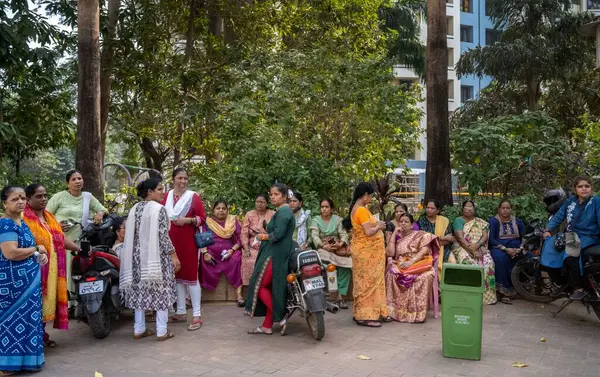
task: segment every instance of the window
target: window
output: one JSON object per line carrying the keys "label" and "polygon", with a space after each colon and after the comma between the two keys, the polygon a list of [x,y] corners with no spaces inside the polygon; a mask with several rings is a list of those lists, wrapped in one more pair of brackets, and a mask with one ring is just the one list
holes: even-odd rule
{"label": "window", "polygon": [[470,0],[461,0],[460,3],[460,8],[461,12],[469,13],[473,13],[472,5],[472,1]]}
{"label": "window", "polygon": [[473,27],[471,26],[465,25],[461,25],[460,28],[460,38],[461,42],[473,43]]}
{"label": "window", "polygon": [[499,30],[491,29],[486,29],[485,34],[485,41],[486,45],[492,45],[500,40],[500,37],[501,33]]}
{"label": "window", "polygon": [[473,94],[474,90],[473,86],[461,86],[461,102],[464,103],[472,99],[473,99]]}
{"label": "window", "polygon": [[454,21],[452,16],[448,16],[450,17],[447,17],[447,35],[450,36],[454,36]]}
{"label": "window", "polygon": [[589,11],[596,10],[600,10],[600,0],[588,0],[587,2]]}
{"label": "window", "polygon": [[448,80],[448,99],[452,101],[454,100],[454,80]]}
{"label": "window", "polygon": [[454,49],[452,48],[448,48],[448,67],[452,69],[454,69]]}

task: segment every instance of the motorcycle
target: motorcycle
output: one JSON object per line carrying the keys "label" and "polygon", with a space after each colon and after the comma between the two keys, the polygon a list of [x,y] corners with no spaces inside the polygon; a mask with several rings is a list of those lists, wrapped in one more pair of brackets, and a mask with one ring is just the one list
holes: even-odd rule
{"label": "motorcycle", "polygon": [[[518,260],[513,269],[511,279],[516,292],[527,300],[540,303],[549,303],[561,298],[566,298],[557,311],[552,313],[554,318],[563,310],[573,302],[567,293],[569,288],[560,268],[551,268],[541,264],[541,258],[544,248],[544,232],[541,220],[533,220],[527,225]],[[584,274],[587,284],[587,294],[582,301],[589,313],[591,308],[600,320],[600,247],[588,252],[588,260],[584,261]],[[546,195],[544,199],[550,219],[559,209],[566,197],[561,190],[553,190]]]}
{"label": "motorcycle", "polygon": [[[287,277],[288,284],[286,306],[287,314],[282,322],[286,323],[296,310],[300,310],[300,315],[305,318],[309,327],[311,334],[315,340],[321,340],[325,334],[325,325],[324,318],[325,310],[335,313],[340,309],[337,305],[327,302],[325,292],[337,292],[337,277],[336,266],[332,264],[324,265],[317,251],[313,250],[302,251],[296,243],[289,262],[290,273]],[[282,334],[286,331],[284,326]]]}
{"label": "motorcycle", "polygon": [[74,309],[74,317],[88,324],[94,336],[99,339],[107,337],[111,329],[111,318],[118,319],[120,311],[124,309],[121,301],[119,289],[119,278],[120,260],[108,245],[112,245],[115,239],[111,230],[114,220],[114,215],[104,217],[102,224],[92,224],[84,228],[80,240],[81,253],[73,254],[71,275],[75,288],[75,292],[70,292],[70,300],[76,301]]}

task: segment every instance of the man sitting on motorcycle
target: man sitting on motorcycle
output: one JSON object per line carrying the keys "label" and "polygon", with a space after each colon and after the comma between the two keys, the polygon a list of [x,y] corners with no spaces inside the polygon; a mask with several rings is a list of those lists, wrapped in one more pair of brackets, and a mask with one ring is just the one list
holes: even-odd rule
{"label": "man sitting on motorcycle", "polygon": [[[575,195],[566,200],[557,213],[552,217],[544,234],[545,239],[549,237],[551,232],[557,230],[566,218],[567,224],[565,235],[567,239],[566,250],[563,254],[564,266],[568,273],[569,283],[574,290],[570,297],[573,300],[581,300],[588,294],[584,289],[585,283],[582,272],[584,263],[593,255],[599,255],[600,243],[600,198],[593,195],[591,178],[583,177],[577,177],[574,182]],[[558,244],[557,249],[561,249]]]}

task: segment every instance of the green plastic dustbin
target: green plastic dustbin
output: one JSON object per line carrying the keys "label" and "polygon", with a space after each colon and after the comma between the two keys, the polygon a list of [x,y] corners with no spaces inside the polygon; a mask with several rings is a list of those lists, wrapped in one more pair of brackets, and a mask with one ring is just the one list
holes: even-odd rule
{"label": "green plastic dustbin", "polygon": [[485,290],[484,270],[482,266],[444,263],[443,267],[441,288],[442,308],[442,349],[444,357],[477,360],[481,360],[482,329],[483,321],[483,294]]}

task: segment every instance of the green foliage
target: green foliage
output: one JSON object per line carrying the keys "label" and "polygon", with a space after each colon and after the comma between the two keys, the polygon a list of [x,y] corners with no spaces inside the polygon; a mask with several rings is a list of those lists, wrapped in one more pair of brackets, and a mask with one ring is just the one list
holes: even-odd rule
{"label": "green foliage", "polygon": [[481,191],[499,193],[504,195],[542,190],[554,186],[567,167],[567,153],[569,145],[567,138],[557,133],[559,123],[542,112],[526,112],[520,115],[512,115],[477,121],[465,124],[453,131],[452,140],[454,165],[461,182],[468,185],[471,196]]}
{"label": "green foliage", "polygon": [[50,25],[44,17],[29,7],[33,4],[25,0],[13,0],[9,2],[0,2],[0,81],[2,85],[0,89],[0,157],[5,156],[15,162],[25,157],[34,156],[38,151],[55,148],[68,144],[73,139],[74,93],[68,82],[68,71],[59,63],[67,37],[55,26]]}
{"label": "green foliage", "polygon": [[[512,213],[526,223],[535,219],[546,221],[547,217],[547,213],[543,202],[539,195],[521,195],[523,196],[509,197],[512,207]],[[476,204],[476,216],[488,221],[489,219],[497,214],[497,209],[502,198],[497,197],[493,198],[487,197],[474,197]],[[443,215],[449,218],[451,222],[458,217],[462,215],[462,203],[451,207],[446,207],[443,211]]]}

